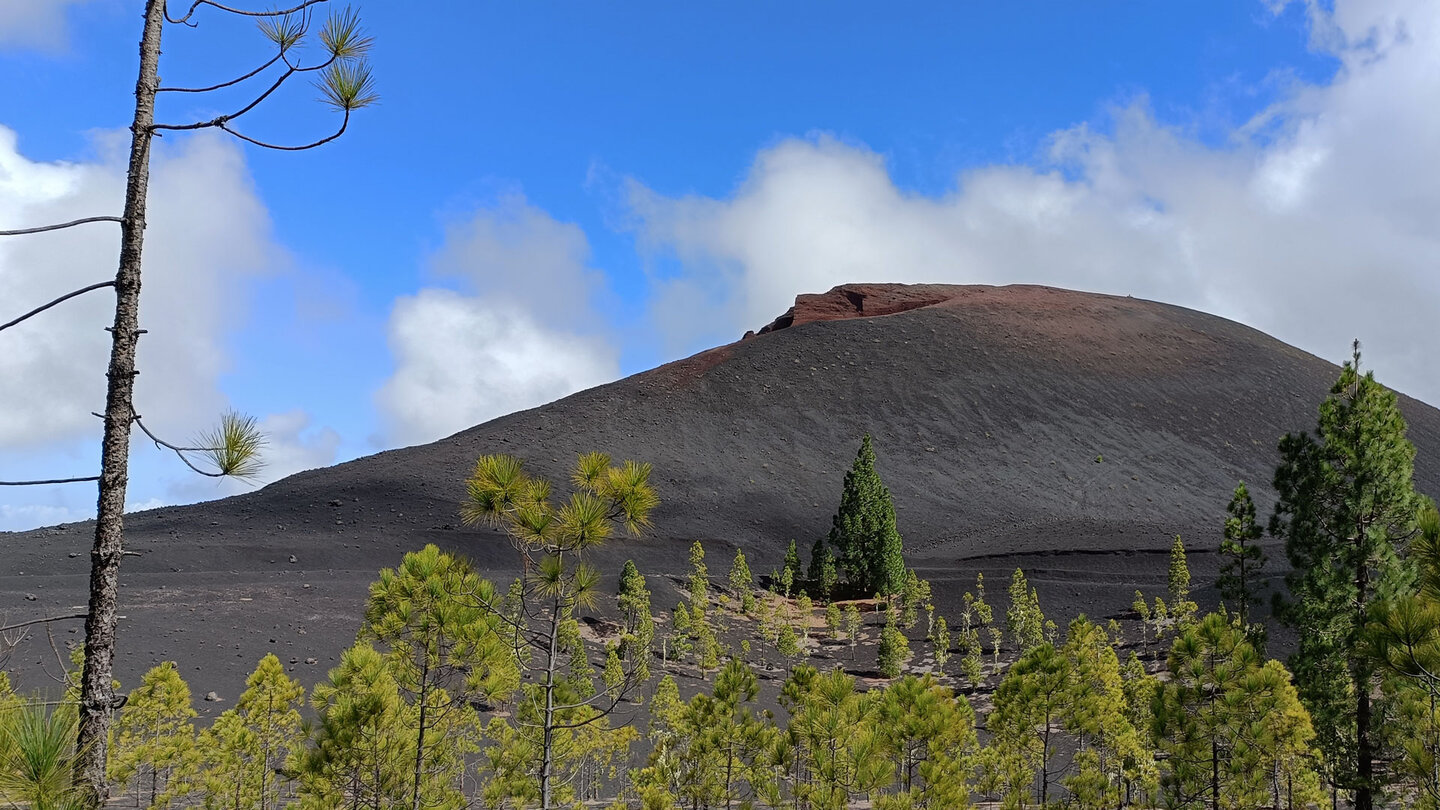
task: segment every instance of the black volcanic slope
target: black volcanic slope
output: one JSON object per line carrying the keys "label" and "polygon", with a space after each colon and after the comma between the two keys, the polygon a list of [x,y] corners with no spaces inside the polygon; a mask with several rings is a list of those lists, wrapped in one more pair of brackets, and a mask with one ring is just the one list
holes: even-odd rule
{"label": "black volcanic slope", "polygon": [[[1136,587],[1161,591],[1170,539],[1181,533],[1194,552],[1214,549],[1230,491],[1244,478],[1268,512],[1276,441],[1286,431],[1313,428],[1316,407],[1337,374],[1337,367],[1232,321],[1153,302],[1040,288],[853,285],[798,300],[797,307],[755,336],[525,412],[501,418],[429,445],[401,449],[293,476],[247,496],[133,515],[128,521],[131,556],[123,564],[121,678],[130,684],[156,660],[176,659],[196,690],[233,698],[258,657],[272,650],[313,683],[353,637],[366,586],[379,568],[429,541],[470,554],[480,568],[503,577],[514,565],[508,545],[494,533],[462,526],[456,514],[464,479],[478,454],[516,453],[541,474],[561,477],[578,452],[594,450],[653,463],[662,504],[648,538],[614,543],[599,560],[613,572],[630,556],[648,573],[681,573],[690,541],[705,540],[712,572],[723,576],[735,546],[744,547],[758,573],[778,564],[789,538],[807,548],[827,527],[862,432],[874,434],[881,472],[893,493],[908,555],[936,587],[942,613],[981,570],[996,594],[1017,564],[1031,573],[1052,616],[1108,615],[1126,608]],[[91,527],[77,525],[2,536],[8,562],[0,572],[0,611],[17,620],[82,605]],[[1402,397],[1418,457],[1417,482],[1427,493],[1440,493],[1440,410]],[[9,665],[35,684],[49,646],[31,643]],[[1215,564],[1207,553],[1191,553],[1197,585],[1211,581]],[[679,595],[657,582],[657,609],[671,608]],[[79,638],[61,626],[59,641]]]}

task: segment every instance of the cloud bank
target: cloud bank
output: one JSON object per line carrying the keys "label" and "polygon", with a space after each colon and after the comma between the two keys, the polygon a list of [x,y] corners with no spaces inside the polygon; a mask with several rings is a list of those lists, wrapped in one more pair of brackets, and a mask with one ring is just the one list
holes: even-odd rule
{"label": "cloud bank", "polygon": [[1300,87],[1233,134],[1229,143],[1215,148],[1155,119],[1143,98],[1117,108],[1102,125],[1082,124],[1053,134],[1037,166],[1002,165],[967,171],[941,198],[912,194],[896,186],[880,153],[824,135],[786,141],[759,154],[743,182],[730,197],[667,197],[631,180],[627,193],[640,244],[656,261],[653,310],[656,327],[674,352],[725,341],[782,313],[798,292],[817,292],[848,281],[1035,283],[1159,299],[1235,318],[1338,363],[1358,335],[1383,380],[1402,390],[1440,404],[1433,327],[1440,315],[1440,107],[1430,102],[1440,95],[1440,4],[1420,2],[1338,2],[1333,13],[1312,5],[1313,42],[1338,57],[1340,68],[1330,85]]}
{"label": "cloud bank", "polygon": [[[139,344],[136,408],[152,426],[187,436],[212,422],[227,403],[217,384],[227,366],[224,336],[246,316],[243,282],[289,261],[273,241],[268,214],[256,196],[240,151],[217,137],[184,138],[178,148],[159,148],[153,161],[140,322],[148,331]],[[99,289],[4,332],[0,358],[0,448],[23,447],[96,435],[99,421],[89,414],[103,408],[109,336],[104,330],[113,319],[114,293]],[[118,135],[104,135],[104,160],[83,164],[30,162],[19,153],[15,133],[0,127],[0,221],[20,228],[119,211],[124,197],[124,164]],[[105,222],[46,234],[0,239],[0,298],[15,315],[79,287],[113,278],[118,254],[118,228]]]}
{"label": "cloud bank", "polygon": [[430,287],[396,301],[388,326],[388,339],[397,369],[376,396],[390,443],[410,444],[430,441],[501,415],[545,403],[618,377],[618,355],[596,310],[596,298],[603,295],[603,275],[588,266],[590,248],[581,228],[560,222],[515,196],[448,229],[444,246],[430,260],[430,272],[438,279],[455,282],[463,291]]}
{"label": "cloud bank", "polygon": [[[292,267],[288,254],[275,242],[268,213],[256,194],[242,151],[222,138],[199,136],[156,146],[152,168],[140,320],[147,332],[139,344],[136,407],[149,427],[181,444],[212,425],[230,404],[220,385],[229,367],[229,335],[250,316],[246,293],[253,279]],[[0,334],[0,479],[92,474],[98,466],[100,423],[91,412],[103,410],[114,296],[108,289],[76,298]],[[7,228],[23,228],[120,211],[124,196],[125,133],[97,135],[98,160],[80,163],[30,161],[21,153],[15,132],[0,126],[0,221]],[[114,277],[118,251],[118,228],[107,222],[38,235],[0,238],[0,322],[78,288]],[[179,465],[137,438],[132,490],[138,506],[224,495],[250,486],[192,481]],[[306,424],[307,416],[299,412],[261,417],[272,436],[267,477],[333,462],[339,438]],[[93,515],[93,487],[11,489],[0,494],[0,530]]]}

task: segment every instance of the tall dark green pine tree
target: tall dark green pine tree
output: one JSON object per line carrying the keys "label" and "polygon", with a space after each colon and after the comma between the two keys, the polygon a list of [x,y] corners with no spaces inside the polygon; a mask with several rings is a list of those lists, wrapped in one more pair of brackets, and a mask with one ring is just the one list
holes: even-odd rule
{"label": "tall dark green pine tree", "polygon": [[1258,543],[1263,531],[1256,519],[1256,508],[1243,480],[1237,486],[1228,507],[1223,539],[1219,551],[1222,560],[1217,585],[1223,603],[1238,616],[1241,626],[1250,631],[1252,609],[1260,603],[1261,584],[1258,578],[1266,563],[1264,552]]}
{"label": "tall dark green pine tree", "polygon": [[1372,697],[1378,684],[1377,665],[1367,653],[1364,636],[1367,614],[1374,604],[1407,588],[1412,577],[1398,555],[1415,532],[1421,501],[1413,489],[1414,446],[1405,437],[1406,426],[1393,393],[1359,370],[1359,343],[1321,407],[1315,435],[1290,433],[1280,441],[1281,462],[1274,479],[1279,498],[1269,530],[1283,540],[1292,572],[1286,576],[1290,598],[1279,603],[1281,619],[1297,631],[1298,649],[1289,661],[1302,700],[1312,715],[1331,783],[1353,792],[1355,810],[1372,810],[1377,783],[1374,770],[1379,736]]}
{"label": "tall dark green pine tree", "polygon": [[834,517],[828,543],[838,558],[839,565],[847,581],[864,593],[891,593],[903,584],[904,571],[903,552],[890,494],[875,468],[875,457],[871,437],[866,434],[851,470],[846,474],[840,505]]}

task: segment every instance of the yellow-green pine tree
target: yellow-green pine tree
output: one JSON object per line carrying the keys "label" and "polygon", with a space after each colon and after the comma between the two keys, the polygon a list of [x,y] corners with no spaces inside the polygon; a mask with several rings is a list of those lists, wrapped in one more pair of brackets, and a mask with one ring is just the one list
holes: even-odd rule
{"label": "yellow-green pine tree", "polygon": [[190,689],[178,672],[173,662],[164,662],[145,673],[139,687],[131,691],[125,706],[115,725],[115,741],[111,765],[111,777],[116,783],[132,785],[138,800],[153,808],[167,789],[170,778],[181,764],[184,756],[194,746],[195,732],[192,720],[197,715],[192,706]]}

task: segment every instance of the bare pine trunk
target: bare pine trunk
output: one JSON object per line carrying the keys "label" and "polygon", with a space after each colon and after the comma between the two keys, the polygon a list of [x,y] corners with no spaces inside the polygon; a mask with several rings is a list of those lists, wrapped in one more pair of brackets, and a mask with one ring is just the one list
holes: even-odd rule
{"label": "bare pine trunk", "polygon": [[115,288],[116,306],[109,366],[95,539],[91,557],[92,566],[85,642],[75,777],[88,807],[101,807],[109,797],[106,773],[109,733],[117,703],[112,684],[117,612],[118,571],[123,551],[123,517],[128,478],[128,448],[134,412],[133,399],[141,270],[151,142],[164,7],[164,0],[147,0],[141,45],[125,203],[121,226],[121,248]]}
{"label": "bare pine trunk", "polygon": [[427,649],[423,654],[422,670],[419,687],[419,717],[413,778],[411,810],[420,810],[420,798],[424,759],[424,752],[427,717],[426,719],[428,696],[427,691],[429,672],[429,655]]}
{"label": "bare pine trunk", "polygon": [[544,720],[542,747],[542,758],[540,780],[542,810],[552,810],[552,778],[554,750],[555,700],[555,681],[558,664],[558,630],[561,619],[561,599],[557,596],[554,602],[550,619],[548,655],[546,669]]}
{"label": "bare pine trunk", "polygon": [[[1357,656],[1354,665],[1354,687],[1357,699],[1356,718],[1357,782],[1354,801],[1355,810],[1373,810],[1372,782],[1373,778],[1373,750],[1370,730],[1371,720],[1370,690],[1372,685],[1369,667],[1357,650],[1351,654]],[[1355,622],[1357,636],[1364,627],[1367,616],[1366,608],[1369,603],[1368,588],[1368,557],[1362,553],[1357,555],[1356,580],[1357,600]],[[1363,552],[1367,525],[1363,522],[1358,529],[1356,542]],[[1356,364],[1358,370],[1358,356]]]}

